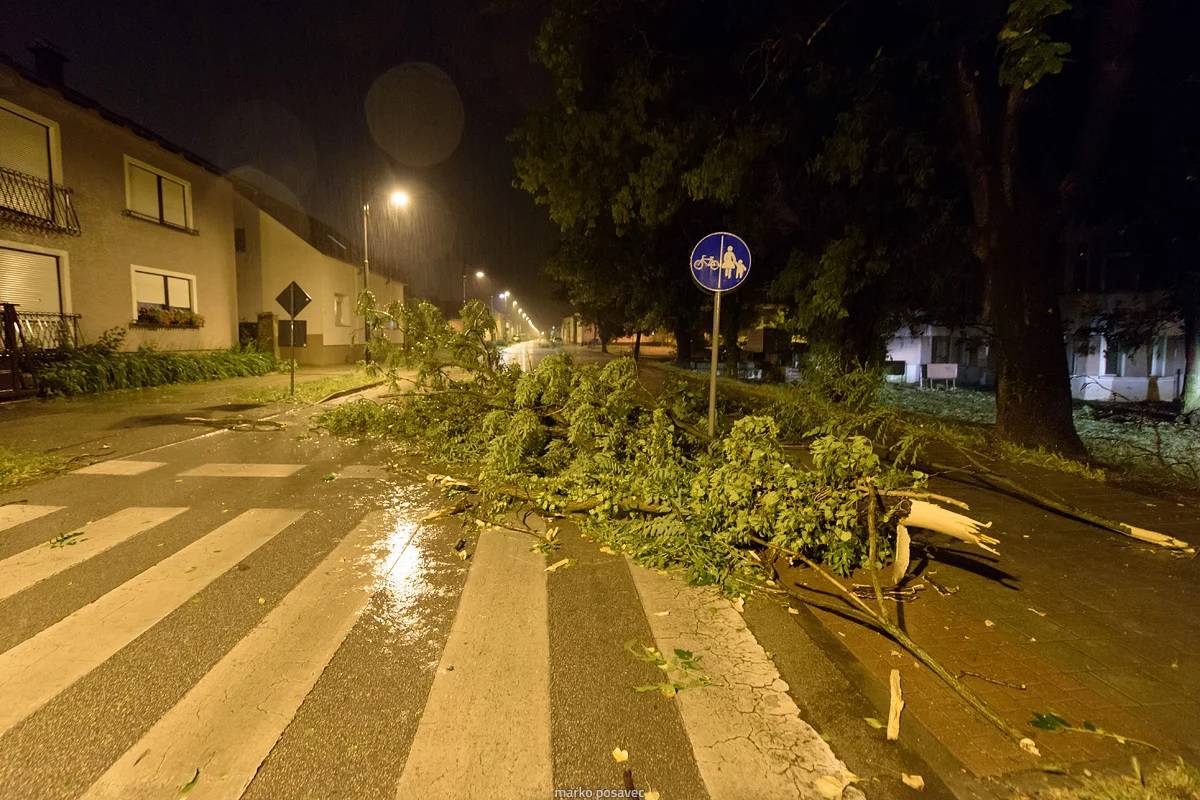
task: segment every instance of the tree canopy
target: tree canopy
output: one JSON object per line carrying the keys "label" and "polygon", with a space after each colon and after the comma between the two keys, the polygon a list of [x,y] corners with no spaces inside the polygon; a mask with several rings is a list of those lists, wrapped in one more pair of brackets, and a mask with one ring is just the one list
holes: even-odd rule
{"label": "tree canopy", "polygon": [[[756,267],[747,300],[783,301],[792,329],[836,351],[844,362],[881,360],[887,338],[904,320],[981,324],[991,332],[998,372],[998,433],[1011,440],[1081,453],[1072,425],[1063,326],[1056,301],[1075,230],[1087,221],[1096,193],[1104,189],[1114,121],[1125,97],[1142,10],[1139,0],[1110,0],[1073,8],[1066,0],[1013,0],[776,3],[760,0],[695,4],[676,0],[551,0],[534,52],[553,80],[554,100],[516,131],[518,184],[549,210],[573,256],[555,265],[554,275],[578,288],[618,278],[632,320],[634,299],[648,294],[649,314],[681,331],[699,304],[682,264],[692,243],[712,229],[736,230],[754,245]],[[614,275],[603,266],[605,251],[633,252],[641,254]]]}

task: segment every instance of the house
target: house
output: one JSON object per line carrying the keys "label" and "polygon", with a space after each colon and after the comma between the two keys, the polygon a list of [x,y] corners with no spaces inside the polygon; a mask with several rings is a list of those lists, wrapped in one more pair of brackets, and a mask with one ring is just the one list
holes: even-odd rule
{"label": "house", "polygon": [[[1168,256],[1138,241],[1137,231],[1125,228],[1099,228],[1087,232],[1079,246],[1078,257],[1065,271],[1060,304],[1068,333],[1067,352],[1072,394],[1077,399],[1112,401],[1174,400],[1182,395],[1186,360],[1182,323],[1169,312],[1171,306],[1162,288],[1167,280]],[[1123,323],[1104,325],[1105,320],[1122,320]]]}
{"label": "house", "polygon": [[907,326],[899,328],[887,345],[886,378],[890,382],[929,386],[936,385],[990,387],[995,383],[995,368],[990,358],[991,348],[983,331],[970,327],[955,329],[932,325],[919,328]]}
{"label": "house", "polygon": [[0,302],[13,304],[26,336],[47,340],[38,344],[53,346],[94,340],[113,327],[127,327],[126,348],[150,345],[166,349],[214,349],[236,344],[236,281],[234,251],[233,187],[214,166],[62,85],[63,56],[45,43],[33,47],[37,68],[31,72],[6,57],[0,57]]}
{"label": "house", "polygon": [[[1125,402],[1174,400],[1182,394],[1186,360],[1182,324],[1172,315],[1169,301],[1163,290],[1170,266],[1161,253],[1136,240],[1136,231],[1100,227],[1079,233],[1078,256],[1064,269],[1059,299],[1064,328],[1064,343],[1072,396],[1078,400]],[[961,386],[991,386],[996,376],[990,359],[986,331],[980,328],[951,329],[933,326],[918,330],[900,328],[888,344],[889,381],[916,384],[943,383]]]}
{"label": "house", "polygon": [[[191,350],[222,349],[250,339],[279,354],[282,313],[274,298],[293,280],[308,292],[313,302],[297,316],[308,336],[296,353],[297,362],[309,364],[347,364],[362,359],[364,324],[354,311],[362,285],[359,254],[348,239],[323,223],[224,173],[213,165],[63,85],[63,56],[46,43],[34,46],[35,70],[30,70],[0,54],[0,300],[14,316],[25,345],[37,348],[67,347],[94,341],[111,328],[127,328],[124,347]],[[403,283],[374,273],[369,284],[380,305],[405,299]],[[11,367],[0,370],[11,377],[17,371]]]}
{"label": "house", "polygon": [[[289,317],[274,299],[294,280],[313,300],[297,316],[297,344],[295,357],[298,363],[322,365],[353,363],[363,359],[364,319],[355,313],[356,300],[363,287],[357,250],[335,229],[235,179],[234,236],[237,279],[237,317],[243,341],[257,341],[263,349],[272,349],[279,355],[290,357]],[[377,273],[370,278],[370,287],[379,306],[405,301],[405,284]]]}

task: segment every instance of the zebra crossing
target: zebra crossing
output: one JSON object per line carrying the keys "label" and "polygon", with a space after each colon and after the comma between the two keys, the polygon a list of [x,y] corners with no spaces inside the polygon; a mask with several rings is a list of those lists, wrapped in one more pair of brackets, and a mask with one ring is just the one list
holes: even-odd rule
{"label": "zebra crossing", "polygon": [[[284,478],[292,477],[308,466],[304,464],[284,463],[205,463],[177,474],[181,477]],[[168,465],[164,462],[113,459],[96,463],[71,471],[73,475],[112,476],[139,476]],[[386,479],[388,475],[386,468],[376,465],[355,465],[347,465],[336,477],[343,479]],[[12,506],[13,525],[23,520],[19,506]],[[58,508],[35,506],[34,509],[47,509],[39,513],[34,512],[30,519]],[[5,527],[5,515],[0,512],[0,531]]]}
{"label": "zebra crossing", "polygon": [[[400,510],[366,508],[350,514],[281,507],[226,508],[230,516],[62,617],[0,652],[0,798],[49,798],[193,798],[324,797],[550,798],[620,790],[630,778],[641,792],[699,800],[819,797],[818,779],[848,782],[849,771],[801,715],[770,659],[730,602],[567,537],[567,546],[591,548],[579,565],[547,573],[548,560],[521,534],[497,528],[481,531],[468,561],[455,557],[456,522],[418,522],[424,508],[413,503]],[[0,608],[20,609],[33,590],[83,573],[165,526],[187,527],[192,519],[214,520],[187,506],[128,506],[77,527],[55,522],[67,506],[17,504],[0,507],[0,532],[36,524],[63,534],[0,559]],[[633,691],[630,670],[653,682],[656,669],[631,662],[619,631],[603,616],[578,615],[550,624],[557,611],[551,600],[581,579],[620,599],[622,616],[664,653],[678,647],[708,654],[712,686],[682,692],[675,700]],[[308,560],[274,595],[257,597],[258,611],[232,609],[245,623],[219,647],[196,644],[193,631],[179,650],[149,642],[203,597],[216,616],[224,603],[245,603],[248,562],[270,579],[277,559],[293,552]],[[212,464],[189,467],[179,477],[292,478],[305,464]],[[170,672],[162,658],[203,661],[182,674],[154,704],[137,698],[138,670]],[[75,718],[87,718],[77,761],[65,757],[59,733]],[[389,756],[356,763],[355,735],[390,743]],[[116,465],[108,472],[83,472],[119,481],[167,470]],[[361,676],[394,671],[401,661],[408,681],[377,686]],[[352,464],[339,476],[381,480],[379,467]],[[579,655],[563,632],[588,642],[587,665],[573,662]],[[321,783],[325,771],[340,774],[336,795]],[[114,674],[136,691],[130,698],[111,686]],[[366,693],[353,708],[328,699]],[[322,744],[321,727],[339,731],[334,744]],[[112,731],[103,729],[108,716],[122,720]],[[628,762],[613,757],[631,747]]]}

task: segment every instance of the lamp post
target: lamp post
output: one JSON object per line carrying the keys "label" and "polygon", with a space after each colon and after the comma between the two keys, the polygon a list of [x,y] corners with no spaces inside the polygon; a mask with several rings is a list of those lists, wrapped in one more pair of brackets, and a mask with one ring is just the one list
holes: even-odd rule
{"label": "lamp post", "polygon": [[503,338],[502,322],[498,318],[497,310],[495,300],[499,299],[502,303],[501,307],[503,307],[503,301],[509,297],[510,291],[506,290],[498,294],[489,294],[489,300],[491,307],[491,311],[494,323],[502,329],[496,332],[499,334],[499,338]]}
{"label": "lamp post", "polygon": [[[363,243],[363,273],[364,281],[363,286],[364,292],[369,291],[369,242],[370,196],[363,200],[362,209]],[[395,189],[389,195],[389,204],[394,208],[407,208],[411,198],[405,190]],[[369,322],[364,316],[364,360],[370,361],[368,350],[370,334]]]}
{"label": "lamp post", "polygon": [[[467,301],[467,271],[464,265],[462,272],[462,300],[464,307]],[[473,273],[476,279],[482,279],[486,277],[485,271],[477,270]]]}

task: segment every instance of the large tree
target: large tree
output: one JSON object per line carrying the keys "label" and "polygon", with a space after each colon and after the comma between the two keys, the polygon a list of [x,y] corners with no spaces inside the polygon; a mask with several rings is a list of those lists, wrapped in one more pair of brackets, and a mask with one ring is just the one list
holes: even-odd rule
{"label": "large tree", "polygon": [[756,278],[777,277],[776,296],[788,300],[798,330],[837,347],[845,361],[882,358],[885,339],[900,319],[919,311],[927,318],[981,316],[992,334],[998,369],[998,434],[1013,441],[1082,454],[1073,422],[1057,293],[1068,247],[1064,233],[1079,218],[1104,162],[1114,112],[1124,92],[1141,9],[1137,0],[1106,0],[1072,11],[1064,0],[885,1],[835,0],[804,5],[757,1],[694,4],[676,0],[552,0],[536,49],[557,88],[553,105],[531,119],[517,136],[519,181],[566,231],[591,229],[609,219],[617,236],[636,228],[663,248],[682,250],[707,229],[738,227],[754,241]]}

